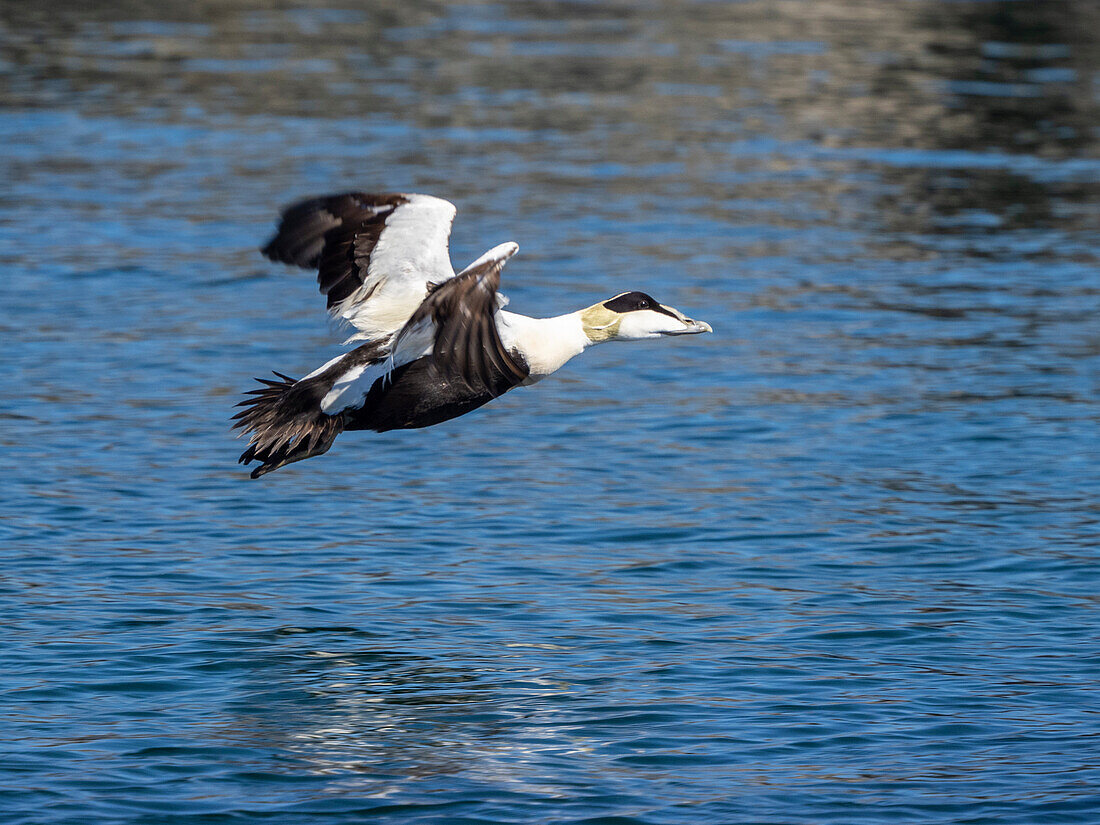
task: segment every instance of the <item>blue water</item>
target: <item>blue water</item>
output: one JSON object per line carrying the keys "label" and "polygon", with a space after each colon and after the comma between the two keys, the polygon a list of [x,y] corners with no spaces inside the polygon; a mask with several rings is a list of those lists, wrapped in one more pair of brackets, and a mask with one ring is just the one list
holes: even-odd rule
{"label": "blue water", "polygon": [[[0,26],[0,344],[6,376],[0,393],[1,819],[4,823],[867,823],[1100,823],[1100,255],[1099,22],[1092,2],[739,3],[426,5],[379,1],[366,9],[168,2],[156,4],[6,4]],[[311,275],[268,264],[257,252],[287,200],[349,188],[431,192],[459,205],[451,249],[457,265],[508,239],[522,247],[503,275],[514,310],[550,316],[637,288],[714,325],[714,335],[595,348],[537,387],[516,391],[471,415],[427,431],[343,435],[329,454],[249,482],[227,421],[254,374],[308,372],[339,351]]]}

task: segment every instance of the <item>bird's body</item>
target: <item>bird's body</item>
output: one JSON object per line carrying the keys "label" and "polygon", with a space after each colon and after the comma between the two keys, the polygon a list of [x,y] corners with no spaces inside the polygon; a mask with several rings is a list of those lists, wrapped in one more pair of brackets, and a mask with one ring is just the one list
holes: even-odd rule
{"label": "bird's body", "polygon": [[608,340],[625,340],[711,331],[709,326],[662,305],[644,293],[631,292],[569,314],[548,318],[534,318],[503,310],[506,301],[498,293],[501,268],[519,248],[514,242],[498,245],[456,274],[451,267],[446,243],[456,208],[445,200],[423,195],[351,193],[302,201],[285,210],[276,235],[262,251],[271,259],[319,270],[318,281],[332,315],[357,329],[348,342],[358,345],[298,380],[277,373],[278,381],[259,379],[264,386],[251,392],[235,425],[251,435],[240,462],[261,461],[252,478],[290,463],[325,453],[342,430],[387,430],[429,427],[472,411],[517,386],[534,383],[551,374],[589,346]]}

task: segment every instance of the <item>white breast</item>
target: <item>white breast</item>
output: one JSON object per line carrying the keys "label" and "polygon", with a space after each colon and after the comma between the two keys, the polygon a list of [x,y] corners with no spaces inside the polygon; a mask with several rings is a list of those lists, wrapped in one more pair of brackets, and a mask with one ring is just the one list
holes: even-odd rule
{"label": "white breast", "polygon": [[523,383],[528,384],[536,382],[556,371],[572,358],[581,352],[591,343],[584,333],[579,312],[545,319],[533,318],[501,310],[496,316],[498,332],[506,349],[518,351],[525,360],[530,371],[530,377]]}

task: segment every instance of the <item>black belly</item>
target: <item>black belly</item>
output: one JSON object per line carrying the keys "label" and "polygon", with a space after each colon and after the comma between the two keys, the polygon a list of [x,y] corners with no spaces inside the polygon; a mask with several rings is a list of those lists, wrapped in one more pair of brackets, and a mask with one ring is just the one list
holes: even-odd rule
{"label": "black belly", "polygon": [[423,358],[395,370],[390,378],[377,380],[367,395],[364,404],[358,409],[348,411],[346,429],[382,431],[428,427],[465,414],[487,403],[507,391],[514,384],[501,382],[490,388],[473,389],[460,377],[444,375],[431,358]]}

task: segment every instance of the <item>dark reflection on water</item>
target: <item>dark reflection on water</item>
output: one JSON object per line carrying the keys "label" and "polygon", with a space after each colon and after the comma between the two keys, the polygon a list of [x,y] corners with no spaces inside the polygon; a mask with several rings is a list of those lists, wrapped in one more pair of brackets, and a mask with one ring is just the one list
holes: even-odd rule
{"label": "dark reflection on water", "polygon": [[[0,250],[3,353],[0,596],[6,609],[1,808],[10,822],[704,822],[1093,822],[1100,807],[1097,640],[1100,144],[1097,140],[1100,12],[1093,2],[373,4],[355,8],[224,3],[0,4]],[[225,421],[251,376],[270,368],[302,374],[335,352],[311,278],[267,266],[254,251],[286,199],[353,185],[436,192],[457,201],[456,261],[513,237],[523,249],[505,276],[516,309],[552,315],[635,286],[709,320],[717,332],[704,340],[594,349],[554,380],[436,430],[344,439],[333,454],[248,484]]]}

